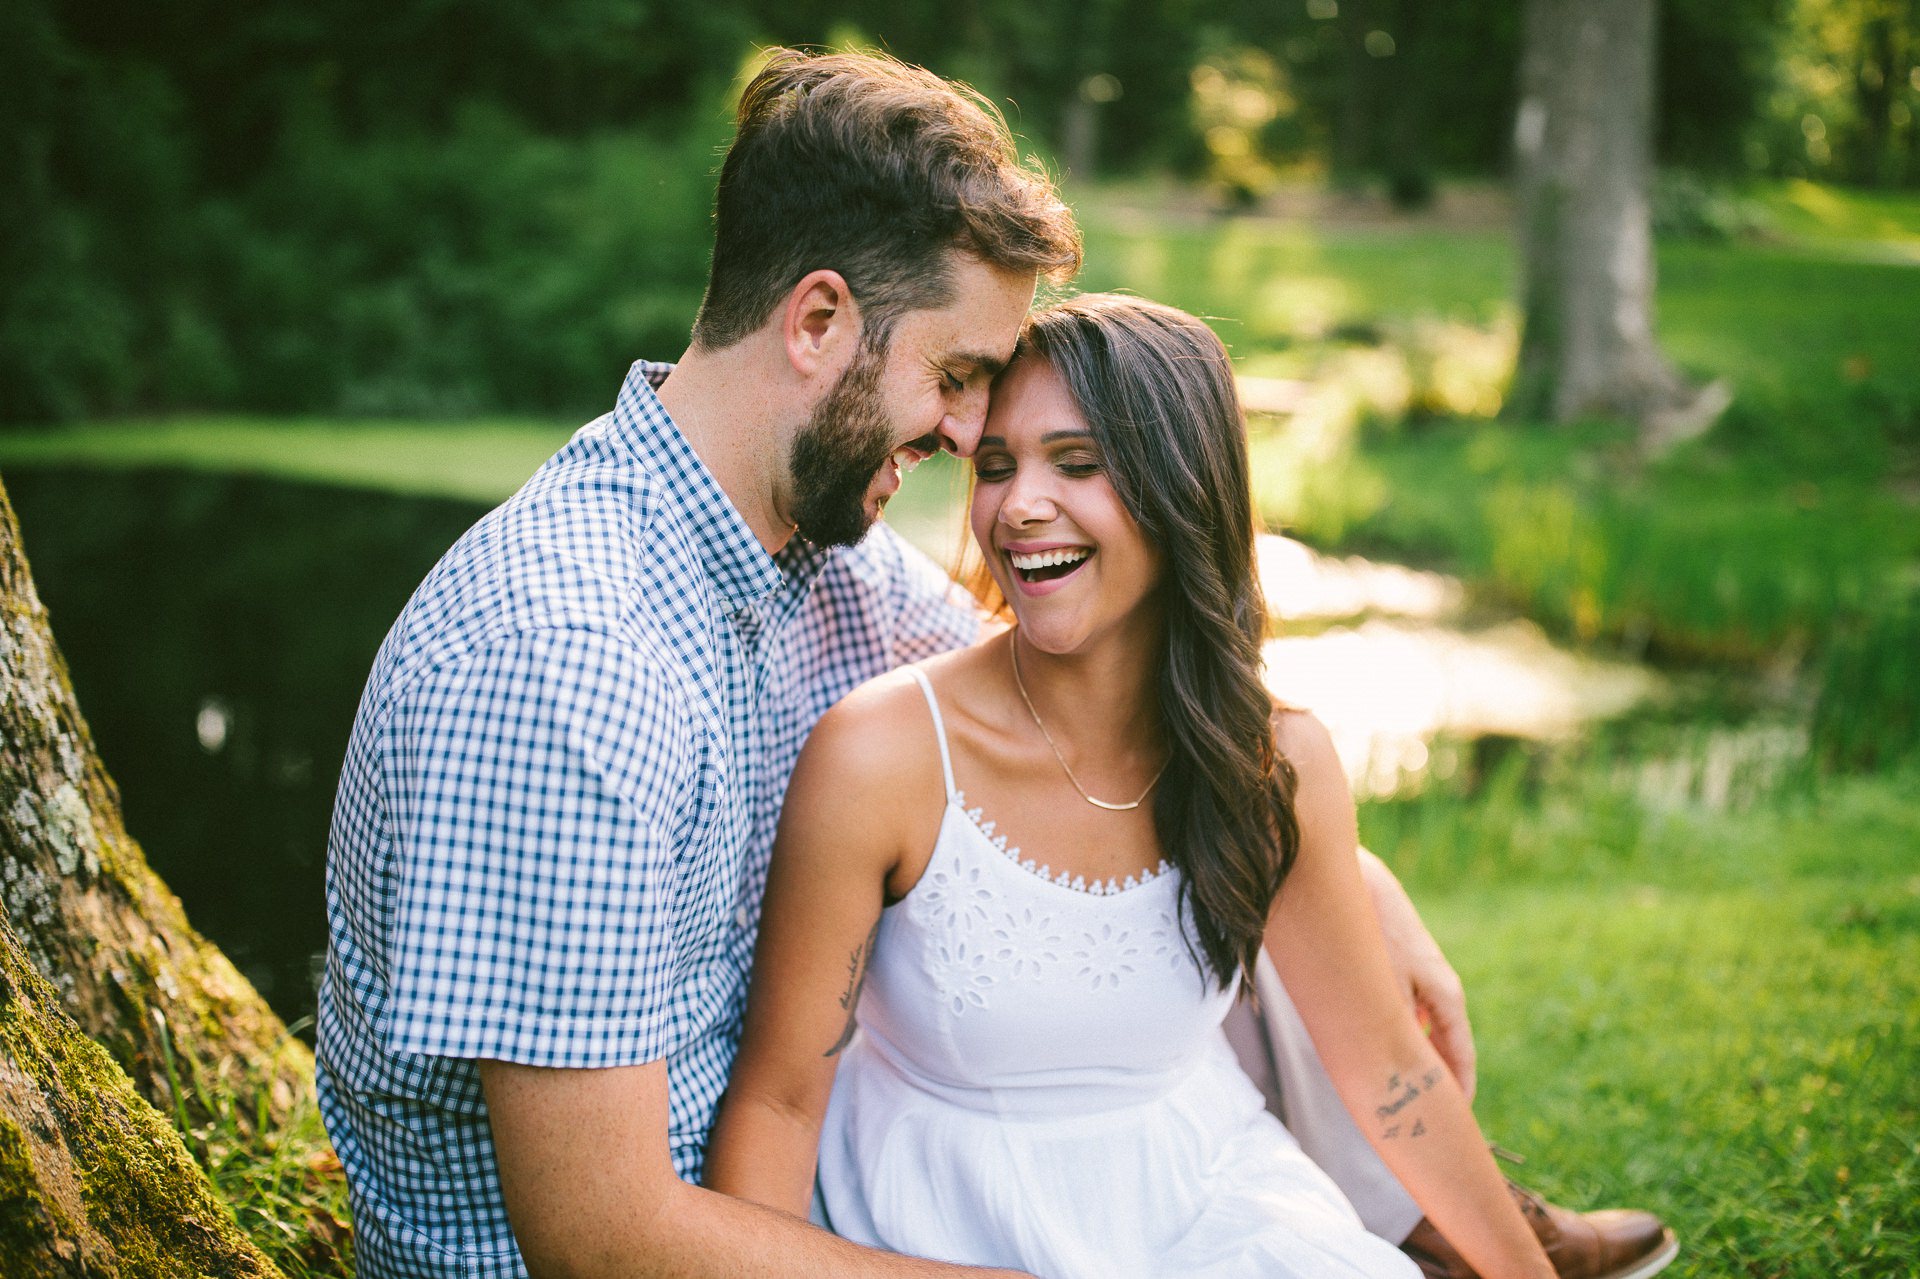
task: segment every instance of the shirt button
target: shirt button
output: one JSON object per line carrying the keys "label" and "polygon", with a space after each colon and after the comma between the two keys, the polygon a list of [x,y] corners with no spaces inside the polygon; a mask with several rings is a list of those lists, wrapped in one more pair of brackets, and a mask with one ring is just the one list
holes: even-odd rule
{"label": "shirt button", "polygon": [[750,920],[750,913],[747,907],[743,905],[736,909],[734,917],[737,926],[743,930],[748,927]]}

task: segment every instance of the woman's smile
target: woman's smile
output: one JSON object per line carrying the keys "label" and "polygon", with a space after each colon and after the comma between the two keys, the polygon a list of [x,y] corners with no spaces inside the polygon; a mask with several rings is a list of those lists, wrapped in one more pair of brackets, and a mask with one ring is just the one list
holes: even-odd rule
{"label": "woman's smile", "polygon": [[991,572],[1034,641],[1051,650],[1066,652],[1133,614],[1152,589],[1160,573],[1159,559],[1116,493],[1097,442],[1057,372],[1038,359],[1015,364],[996,385],[986,430],[974,459],[975,479],[971,518],[975,540],[987,551]]}
{"label": "woman's smile", "polygon": [[1010,575],[1026,595],[1043,595],[1059,588],[1095,555],[1094,547],[1080,545],[1035,547],[1024,544],[1010,544],[1002,548],[1012,571]]}

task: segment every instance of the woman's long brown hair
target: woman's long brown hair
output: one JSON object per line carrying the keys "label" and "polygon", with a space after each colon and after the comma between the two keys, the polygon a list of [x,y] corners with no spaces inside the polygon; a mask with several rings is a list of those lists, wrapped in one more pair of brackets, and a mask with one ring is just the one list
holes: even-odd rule
{"label": "woman's long brown hair", "polygon": [[1245,425],[1227,351],[1207,324],[1177,309],[1123,295],[1086,295],[1049,306],[1030,317],[1017,359],[1042,359],[1061,379],[1099,443],[1111,481],[1124,505],[1164,558],[1160,588],[1167,629],[1157,697],[1172,759],[1154,795],[1154,820],[1163,855],[1183,873],[1182,891],[1206,965],[1223,986],[1239,971],[1250,980],[1270,910],[1298,850],[1294,770],[1274,746],[1273,701],[1259,677],[1267,614],[1254,563],[1254,528]]}

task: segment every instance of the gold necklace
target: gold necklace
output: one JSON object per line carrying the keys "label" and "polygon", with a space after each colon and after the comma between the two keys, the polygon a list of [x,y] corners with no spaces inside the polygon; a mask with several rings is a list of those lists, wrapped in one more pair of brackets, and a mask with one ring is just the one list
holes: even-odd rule
{"label": "gold necklace", "polygon": [[1164,774],[1171,762],[1171,754],[1137,798],[1129,803],[1115,803],[1101,800],[1088,793],[1074,774],[1057,744],[1038,714],[1024,685],[1017,654],[1018,640],[1017,634],[1009,636],[1009,647],[1016,686],[1029,713],[1070,782],[1083,799],[1091,805],[1109,811],[1126,811],[1137,809]]}

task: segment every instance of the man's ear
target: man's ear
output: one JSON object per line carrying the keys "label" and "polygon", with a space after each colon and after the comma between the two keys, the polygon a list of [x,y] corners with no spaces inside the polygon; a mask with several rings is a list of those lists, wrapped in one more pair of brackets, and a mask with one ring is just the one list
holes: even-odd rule
{"label": "man's ear", "polygon": [[795,371],[808,380],[822,376],[837,377],[851,360],[860,342],[862,321],[858,307],[844,278],[836,271],[822,269],[807,274],[791,289],[781,314],[782,332],[787,357]]}

